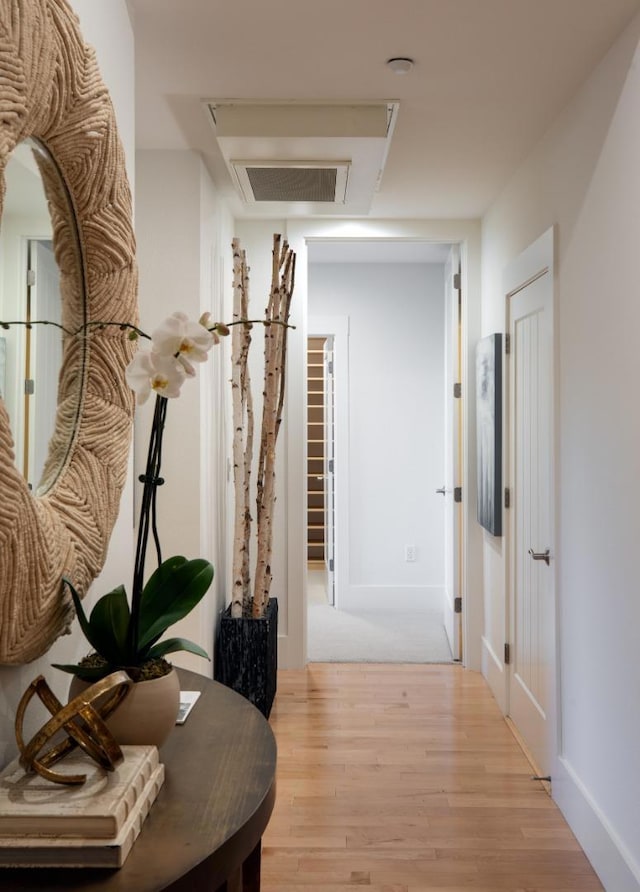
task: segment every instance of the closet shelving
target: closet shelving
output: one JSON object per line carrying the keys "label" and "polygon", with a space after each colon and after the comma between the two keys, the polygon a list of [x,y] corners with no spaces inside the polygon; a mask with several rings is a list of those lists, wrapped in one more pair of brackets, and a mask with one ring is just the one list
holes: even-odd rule
{"label": "closet shelving", "polygon": [[325,506],[324,502],[325,442],[324,417],[324,352],[325,338],[310,337],[308,341],[307,358],[307,456],[307,559],[310,564],[323,564],[325,559]]}

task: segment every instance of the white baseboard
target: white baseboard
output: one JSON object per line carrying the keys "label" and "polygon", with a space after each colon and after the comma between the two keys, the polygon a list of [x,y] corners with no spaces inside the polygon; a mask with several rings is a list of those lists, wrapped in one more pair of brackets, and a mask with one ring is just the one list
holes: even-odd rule
{"label": "white baseboard", "polygon": [[557,769],[552,782],[553,797],[563,814],[604,886],[607,892],[640,892],[640,865],[629,851],[574,770],[565,758],[559,757],[557,765]]}
{"label": "white baseboard", "polygon": [[503,713],[506,713],[506,698],[505,681],[504,664],[492,648],[491,644],[485,636],[482,636],[481,671],[487,682],[493,695],[497,702],[499,707]]}
{"label": "white baseboard", "polygon": [[444,593],[444,586],[376,586],[352,585],[345,588],[341,593],[337,595],[336,606],[344,610],[360,610],[397,609],[414,611],[425,610],[441,610]]}

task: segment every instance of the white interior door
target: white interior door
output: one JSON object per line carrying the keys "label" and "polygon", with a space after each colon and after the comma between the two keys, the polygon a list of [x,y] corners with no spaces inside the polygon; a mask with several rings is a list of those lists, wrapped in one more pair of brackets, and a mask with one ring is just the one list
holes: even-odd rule
{"label": "white interior door", "polygon": [[324,370],[324,509],[325,560],[327,585],[327,599],[329,604],[335,605],[335,444],[335,404],[333,336],[328,336],[325,341],[323,358]]}
{"label": "white interior door", "polygon": [[[32,394],[30,398],[29,449],[29,468],[28,479],[34,490],[40,481],[48,451],[49,442],[54,430],[57,405],[58,380],[62,359],[62,339],[60,330],[54,326],[35,326],[31,331],[31,369],[29,378],[32,382],[26,390]],[[58,266],[54,256],[51,242],[32,239],[29,243],[29,259],[32,284],[30,288],[30,313],[32,319],[46,320],[61,324],[61,303]]]}
{"label": "white interior door", "polygon": [[511,511],[510,516],[510,661],[508,667],[508,712],[542,775],[551,775],[556,748],[555,713],[556,692],[553,518],[553,296],[552,236],[551,232],[529,249],[533,267],[520,269],[521,283],[510,289],[507,296],[510,335],[509,372],[509,414]]}
{"label": "white interior door", "polygon": [[[458,248],[454,247],[450,252],[445,267],[445,428],[444,434],[445,480],[442,495],[444,496],[445,588],[443,613],[445,629],[454,660],[462,660],[462,596],[460,570],[460,556],[462,529],[462,505],[454,500],[455,487],[462,486],[461,475],[461,441],[462,397],[460,293],[460,265]],[[459,396],[454,395],[454,386],[459,384]]]}

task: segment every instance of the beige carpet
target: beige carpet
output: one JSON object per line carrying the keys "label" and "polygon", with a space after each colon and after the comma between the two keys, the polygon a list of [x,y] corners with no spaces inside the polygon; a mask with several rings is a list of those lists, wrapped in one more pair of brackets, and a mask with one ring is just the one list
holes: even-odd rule
{"label": "beige carpet", "polygon": [[308,575],[308,659],[312,662],[447,663],[453,661],[440,611],[403,612],[394,610],[349,611],[335,609],[327,603],[322,572],[315,570]]}

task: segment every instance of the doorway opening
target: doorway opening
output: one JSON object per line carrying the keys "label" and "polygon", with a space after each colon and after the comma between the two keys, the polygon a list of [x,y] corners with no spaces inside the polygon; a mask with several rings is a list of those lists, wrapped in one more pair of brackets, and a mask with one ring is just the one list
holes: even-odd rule
{"label": "doorway opening", "polygon": [[333,375],[333,335],[308,336],[307,349],[307,551],[308,597],[315,602],[334,605],[334,475],[334,398]]}
{"label": "doorway opening", "polygon": [[459,251],[456,245],[378,240],[321,241],[308,244],[307,469],[307,644],[309,661],[448,662],[460,658],[461,636],[452,641],[451,629],[461,629],[460,509],[453,506],[461,472],[460,351],[461,347]]}

